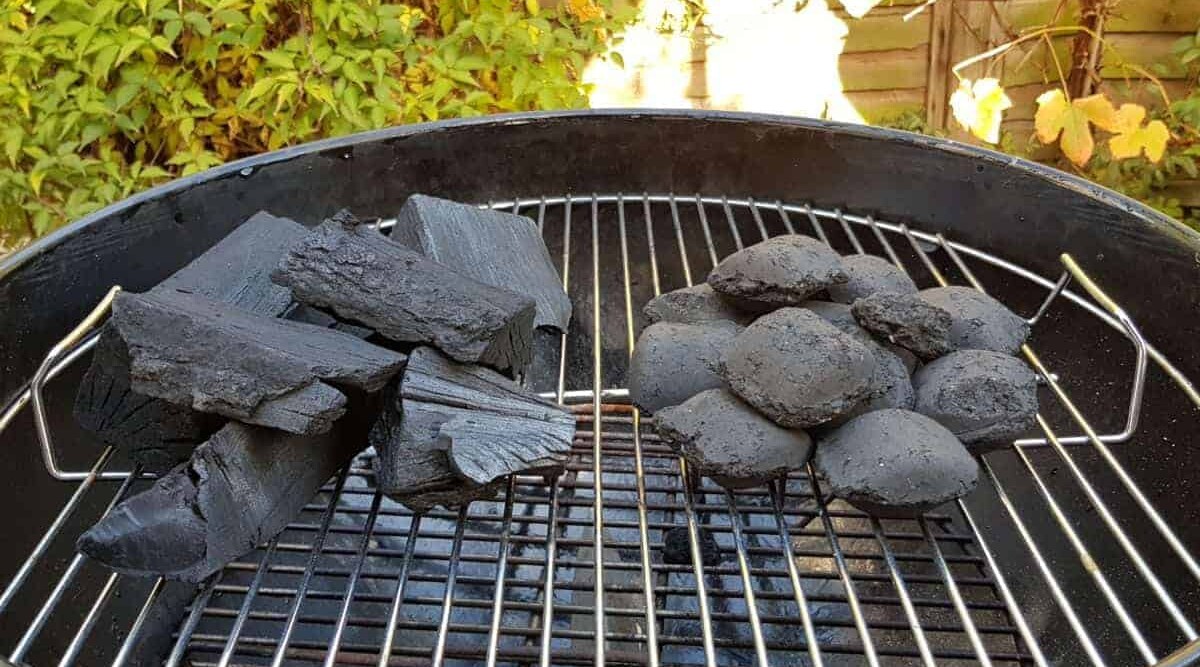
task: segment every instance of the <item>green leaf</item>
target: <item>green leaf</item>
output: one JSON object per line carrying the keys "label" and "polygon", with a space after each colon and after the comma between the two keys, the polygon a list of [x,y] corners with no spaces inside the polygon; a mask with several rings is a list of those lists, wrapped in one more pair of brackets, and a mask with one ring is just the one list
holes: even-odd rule
{"label": "green leaf", "polygon": [[181,31],[183,26],[183,22],[179,20],[172,20],[165,23],[163,27],[163,37],[170,43],[174,43]]}
{"label": "green leaf", "polygon": [[293,70],[295,69],[294,55],[289,53],[274,51],[264,51],[259,53],[265,62],[277,68]]}
{"label": "green leaf", "polygon": [[202,36],[207,37],[212,34],[212,26],[208,19],[203,15],[195,11],[191,11],[184,14],[184,19],[195,32]]}
{"label": "green leaf", "polygon": [[197,107],[212,108],[201,90],[197,88],[189,88],[183,92],[183,98],[191,104]]}
{"label": "green leaf", "polygon": [[116,58],[120,49],[116,44],[106,46],[99,51],[93,61],[91,71],[93,78],[99,80],[107,77]]}
{"label": "green leaf", "polygon": [[176,55],[171,45],[170,41],[161,35],[156,35],[150,39],[150,44],[163,53],[166,53],[172,56]]}
{"label": "green leaf", "polygon": [[105,134],[107,131],[107,126],[100,123],[93,123],[84,127],[81,136],[81,146],[86,146]]}
{"label": "green leaf", "polygon": [[467,70],[479,70],[489,68],[491,64],[489,60],[481,56],[475,55],[469,55],[461,58],[456,61],[455,66],[460,69]]}
{"label": "green leaf", "polygon": [[19,155],[24,134],[22,128],[18,126],[8,127],[4,134],[4,150],[11,166],[16,167],[18,155]]}
{"label": "green leaf", "polygon": [[247,94],[246,103],[250,102],[262,96],[276,84],[275,80],[271,77],[269,77],[256,81]]}
{"label": "green leaf", "polygon": [[184,117],[179,124],[179,131],[181,136],[185,139],[189,139],[194,131],[195,125],[195,120],[190,117]]}

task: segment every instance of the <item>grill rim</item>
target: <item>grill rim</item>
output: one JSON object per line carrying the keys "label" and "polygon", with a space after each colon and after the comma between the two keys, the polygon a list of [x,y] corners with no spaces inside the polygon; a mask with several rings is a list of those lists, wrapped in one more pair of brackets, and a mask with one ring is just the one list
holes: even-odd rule
{"label": "grill rim", "polygon": [[145,190],[74,221],[0,260],[0,282],[35,257],[47,252],[77,233],[134,209],[146,203],[188,190],[199,185],[235,176],[247,168],[254,169],[298,158],[374,142],[385,142],[465,128],[493,128],[499,130],[511,126],[548,121],[610,119],[634,121],[682,120],[773,125],[820,131],[905,144],[918,148],[984,160],[998,166],[1027,174],[1096,199],[1100,203],[1118,207],[1154,228],[1164,226],[1183,237],[1180,242],[1189,242],[1194,250],[1200,251],[1200,233],[1136,200],[1077,176],[1046,165],[966,143],[893,129],[841,122],[774,114],[712,110],[634,108],[522,112],[403,125],[314,141],[237,160]]}

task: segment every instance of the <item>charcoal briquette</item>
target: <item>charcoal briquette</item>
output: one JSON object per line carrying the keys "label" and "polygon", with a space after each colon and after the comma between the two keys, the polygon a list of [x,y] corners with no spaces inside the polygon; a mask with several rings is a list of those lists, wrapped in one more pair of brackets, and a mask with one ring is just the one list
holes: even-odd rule
{"label": "charcoal briquette", "polygon": [[647,302],[642,311],[649,325],[659,322],[672,322],[686,324],[696,324],[715,321],[730,321],[744,325],[752,321],[753,317],[738,310],[721,297],[706,282],[694,286],[677,289],[660,295]]}
{"label": "charcoal briquette", "polygon": [[909,350],[922,359],[932,359],[952,351],[951,336],[952,321],[949,312],[926,301],[916,294],[877,293],[854,301],[852,312],[858,323],[864,328],[883,339]]}
{"label": "charcoal briquette", "polygon": [[743,328],[727,320],[694,324],[659,322],[644,329],[636,342],[627,375],[627,383],[631,400],[640,409],[652,413],[663,408],[679,404],[702,391],[724,386],[720,371],[721,358],[725,350]]}
{"label": "charcoal briquette", "polygon": [[733,392],[778,424],[790,428],[802,428],[821,424],[851,410],[868,394],[876,369],[875,356],[869,348],[853,336],[846,334],[815,313],[803,308],[783,308],[758,319],[738,335],[726,350],[723,360],[723,375]]}
{"label": "charcoal briquette", "polygon": [[120,293],[114,302],[111,322],[129,352],[131,386],[134,391],[203,412],[213,413],[248,423],[277,428],[297,435],[325,432],[345,411],[347,399],[337,387],[376,391],[403,368],[406,356],[369,344],[353,336],[330,329],[294,321],[265,317],[188,292],[157,290],[149,294]]}
{"label": "charcoal briquette", "polygon": [[949,354],[928,364],[918,371],[913,380],[916,391],[915,410],[937,421],[957,436],[974,453],[982,453],[1004,447],[1034,427],[1038,404],[1036,375],[1022,360],[1007,354],[986,350],[964,350]]}
{"label": "charcoal briquette", "polygon": [[484,364],[513,376],[523,373],[531,358],[532,335],[536,304],[530,297],[505,289],[481,283],[387,238],[343,210],[293,246],[271,277],[278,283],[290,287],[296,299],[311,306],[332,311],[340,319],[371,328],[381,336],[400,343],[434,345],[459,362]]}
{"label": "charcoal briquette", "polygon": [[910,351],[893,343],[876,337],[859,325],[852,312],[851,306],[840,303],[813,300],[803,302],[800,306],[819,315],[842,331],[865,343],[878,344],[901,360],[909,375],[915,370],[919,362],[916,356]]}
{"label": "charcoal briquette", "polygon": [[700,393],[679,405],[662,409],[654,418],[655,428],[671,447],[681,454],[696,471],[711,478],[724,487],[735,489],[756,486],[804,466],[812,455],[812,441],[805,431],[781,428],[725,389],[711,389]]}
{"label": "charcoal briquette", "polygon": [[710,286],[731,303],[749,312],[761,312],[784,306],[794,306],[835,285],[845,283],[848,277],[843,268],[840,256],[829,246],[813,238],[801,235],[790,234],[771,238],[729,255],[710,272],[707,281]]}
{"label": "charcoal briquette", "polygon": [[535,326],[566,332],[571,318],[572,305],[536,225],[526,217],[414,193],[402,206],[391,233],[391,239],[403,244],[429,258],[479,282],[523,294],[536,302]]}
{"label": "charcoal briquette", "polygon": [[881,257],[865,254],[843,256],[841,262],[848,279],[845,283],[833,285],[828,288],[829,297],[832,301],[852,305],[857,299],[866,297],[879,292],[887,292],[905,294],[915,294],[918,290],[911,278],[894,264]]}
{"label": "charcoal briquette", "polygon": [[951,319],[949,338],[952,348],[956,350],[974,349],[989,350],[1010,354],[1016,354],[1031,332],[1028,323],[994,298],[975,289],[962,286],[949,286],[923,290],[920,294],[921,299],[947,312]]}
{"label": "charcoal briquette", "polygon": [[899,409],[887,409],[864,414],[851,420],[820,440],[816,448],[815,463],[836,496],[872,515],[888,518],[912,517],[970,493],[977,484],[978,466],[966,448],[951,432],[934,420],[918,413]]}

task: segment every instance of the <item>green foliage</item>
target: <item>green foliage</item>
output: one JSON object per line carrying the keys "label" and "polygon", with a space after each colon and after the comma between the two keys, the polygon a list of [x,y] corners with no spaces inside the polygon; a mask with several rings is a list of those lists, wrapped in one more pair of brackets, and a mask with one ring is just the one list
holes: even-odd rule
{"label": "green foliage", "polygon": [[605,52],[612,33],[627,17],[614,17],[606,0],[570,0],[554,11],[543,10],[536,0],[35,0],[0,0],[0,240],[39,235],[146,187],[248,155],[311,140],[397,124],[506,111],[582,107],[587,101],[580,79],[586,58]]}

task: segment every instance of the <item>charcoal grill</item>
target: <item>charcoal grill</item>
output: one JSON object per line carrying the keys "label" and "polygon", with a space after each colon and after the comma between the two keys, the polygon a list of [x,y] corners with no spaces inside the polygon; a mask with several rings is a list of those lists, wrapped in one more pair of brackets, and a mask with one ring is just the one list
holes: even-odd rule
{"label": "charcoal grill", "polygon": [[[81,221],[0,263],[0,391],[8,538],[0,563],[0,650],[12,663],[220,665],[525,665],[1196,664],[1200,600],[1194,441],[1200,312],[1200,237],[1132,201],[1045,167],[939,139],[814,121],[719,112],[590,112],[510,116],[400,128],[311,144],[247,160],[151,190]],[[529,216],[543,233],[576,308],[570,333],[540,340],[529,386],[575,411],[580,427],[571,463],[558,479],[516,476],[498,500],[417,516],[374,492],[366,459],[339,473],[279,537],[231,565],[199,589],[111,574],[73,551],[78,531],[145,482],[145,474],[92,443],[70,420],[70,403],[113,284],[140,291],[161,280],[261,207],[312,224],[342,206],[378,218],[382,229],[407,195],[418,190]],[[875,520],[834,498],[810,469],[763,488],[731,493],[691,474],[629,405],[623,379],[646,299],[700,281],[721,256],[780,232],[811,234],[846,252],[876,253],[899,265],[921,285],[966,284],[988,291],[1035,322],[1025,355],[1042,379],[1039,431],[984,459],[979,490],[918,520]],[[693,564],[663,564],[662,534],[675,525],[689,530]],[[727,560],[697,567],[700,529],[713,533]]]}

